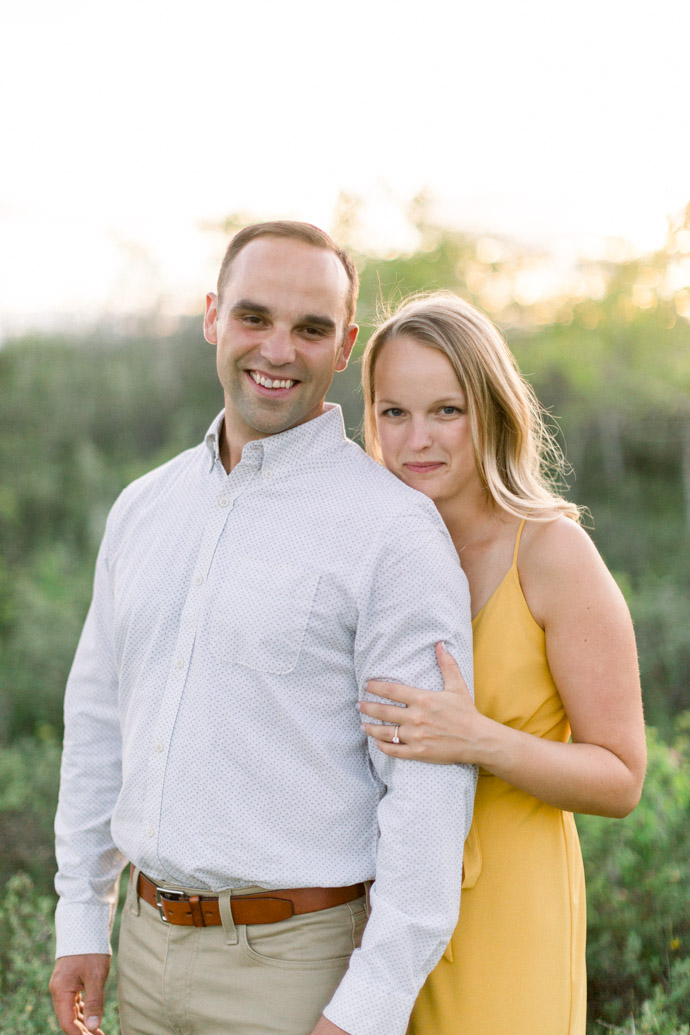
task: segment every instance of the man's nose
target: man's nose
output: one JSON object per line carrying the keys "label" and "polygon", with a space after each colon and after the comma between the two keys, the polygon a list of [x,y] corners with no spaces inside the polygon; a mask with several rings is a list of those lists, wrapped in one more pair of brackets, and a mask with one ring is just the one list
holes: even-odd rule
{"label": "man's nose", "polygon": [[293,362],[295,358],[295,348],[289,330],[278,326],[274,326],[267,331],[260,348],[261,355],[273,366],[280,366]]}

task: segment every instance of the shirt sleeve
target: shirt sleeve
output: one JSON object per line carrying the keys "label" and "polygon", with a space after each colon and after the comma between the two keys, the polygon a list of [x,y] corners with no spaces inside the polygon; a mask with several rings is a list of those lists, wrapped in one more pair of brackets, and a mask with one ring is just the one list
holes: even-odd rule
{"label": "shirt sleeve", "polygon": [[59,899],[56,914],[56,956],[110,952],[109,936],[116,909],[118,881],[125,861],[113,843],[110,831],[110,821],[121,786],[121,735],[118,711],[118,678],[112,635],[113,602],[111,581],[107,561],[106,534],[97,559],[92,600],[67,683],[65,699],[65,731],[58,807],[55,824],[58,869],[55,884]]}
{"label": "shirt sleeve", "polygon": [[[348,971],[324,1012],[326,1017],[352,1035],[404,1035],[413,1003],[425,979],[441,956],[456,925],[459,912],[463,846],[471,821],[477,774],[474,765],[438,765],[390,758],[370,743],[371,763],[386,789],[378,809],[379,834],[375,882],[371,890],[372,911],[360,948],[353,954]],[[441,639],[455,658],[472,693],[472,634],[468,585],[455,550],[444,526],[422,512],[397,522],[369,559],[368,585],[361,601],[355,660],[361,697],[369,678],[385,679],[433,690],[444,688],[433,647]]]}

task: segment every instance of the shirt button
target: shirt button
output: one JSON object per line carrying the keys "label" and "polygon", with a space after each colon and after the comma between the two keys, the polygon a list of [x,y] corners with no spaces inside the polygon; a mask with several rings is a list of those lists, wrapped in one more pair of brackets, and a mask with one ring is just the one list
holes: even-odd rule
{"label": "shirt button", "polygon": [[154,746],[154,750],[158,753],[159,753],[163,752],[164,748],[163,744],[161,741],[157,741]]}
{"label": "shirt button", "polygon": [[146,829],[146,837],[151,838],[155,835],[155,831],[153,827],[149,825]]}
{"label": "shirt button", "polygon": [[265,468],[263,472],[263,475],[265,479],[269,479],[273,476],[273,472],[271,468]]}
{"label": "shirt button", "polygon": [[185,662],[183,658],[178,656],[175,660],[175,667],[178,669],[183,669],[185,664]]}
{"label": "shirt button", "polygon": [[219,498],[218,502],[221,507],[227,507],[229,504],[229,499],[228,497],[223,495]]}
{"label": "shirt button", "polygon": [[204,580],[203,576],[199,574],[197,574],[194,578],[193,582],[195,586],[200,586],[203,584]]}

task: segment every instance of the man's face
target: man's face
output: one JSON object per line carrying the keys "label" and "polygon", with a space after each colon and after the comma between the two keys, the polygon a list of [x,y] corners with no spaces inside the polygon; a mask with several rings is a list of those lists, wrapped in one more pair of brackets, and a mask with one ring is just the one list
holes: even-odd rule
{"label": "man's face", "polygon": [[345,323],[345,301],[348,288],[348,277],[336,254],[300,241],[266,236],[250,242],[235,258],[222,291],[221,303],[213,293],[207,295],[204,328],[206,340],[217,346],[217,372],[224,390],[226,411],[226,433],[233,453],[251,440],[275,434],[319,416],[334,372],[345,369],[358,329]]}

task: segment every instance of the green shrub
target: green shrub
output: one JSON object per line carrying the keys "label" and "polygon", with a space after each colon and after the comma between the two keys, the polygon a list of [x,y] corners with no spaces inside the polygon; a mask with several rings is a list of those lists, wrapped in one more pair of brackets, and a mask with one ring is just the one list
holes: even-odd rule
{"label": "green shrub", "polygon": [[91,595],[92,577],[92,562],[64,544],[44,544],[24,566],[16,566],[11,575],[12,601],[12,622],[4,637],[5,643],[0,652],[0,682],[3,687],[2,703],[0,707],[0,743],[9,743],[16,737],[34,734],[41,725],[49,725],[57,731],[62,731],[64,689]]}
{"label": "green shrub", "polygon": [[[589,816],[578,816],[587,879],[588,913],[589,1018],[614,1026],[626,1024],[631,1015],[654,1035],[677,1030],[667,1026],[690,1022],[689,968],[690,961],[690,741],[680,721],[676,743],[666,746],[652,728],[648,732],[649,764],[641,804],[626,820],[615,821]],[[591,1032],[605,1030],[604,1023],[591,1028]]]}
{"label": "green shrub", "polygon": [[[55,906],[55,898],[38,892],[28,875],[19,873],[10,879],[0,894],[0,1033],[15,1035],[43,1035],[60,1030],[54,1016],[48,986],[54,963],[53,915]],[[110,981],[102,1027],[106,1035],[120,1035],[114,991],[114,982]]]}
{"label": "green shrub", "polygon": [[50,727],[42,727],[38,737],[26,737],[9,746],[0,746],[0,882],[0,886],[14,873],[20,870],[28,872],[40,891],[50,891],[55,870],[53,823],[57,803],[61,746]]}
{"label": "green shrub", "polygon": [[688,635],[688,586],[682,568],[678,573],[662,576],[650,574],[641,579],[627,597],[635,626],[639,655],[646,715],[656,725],[672,726],[671,718],[690,706],[690,639]]}
{"label": "green shrub", "polygon": [[657,986],[651,999],[644,1003],[638,1015],[632,1017],[622,1026],[599,1021],[588,1027],[588,1031],[593,1034],[611,1031],[623,1035],[690,1035],[690,1023],[684,1023],[682,1018],[687,1016],[687,1005],[690,1000],[690,957],[673,962],[671,969],[671,991],[667,990],[664,986]]}
{"label": "green shrub", "polygon": [[690,1035],[690,1024],[688,1020],[690,997],[690,956],[672,962],[668,989],[663,985],[657,986],[651,999],[644,1003],[637,1025],[637,1035]]}

